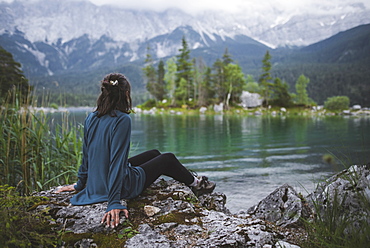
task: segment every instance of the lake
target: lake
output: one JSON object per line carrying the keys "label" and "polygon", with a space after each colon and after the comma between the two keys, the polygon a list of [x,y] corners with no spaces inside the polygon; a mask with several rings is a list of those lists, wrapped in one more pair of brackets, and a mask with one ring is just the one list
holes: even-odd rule
{"label": "lake", "polygon": [[[197,171],[199,175],[205,175],[217,183],[216,191],[224,192],[227,196],[227,206],[233,213],[247,209],[256,204],[278,187],[286,183],[292,186],[304,195],[312,191],[319,181],[339,171],[352,164],[365,164],[370,162],[370,117],[362,117],[328,116],[312,117],[291,117],[208,115],[155,115],[131,114],[132,120],[132,140],[131,155],[135,155],[141,152],[151,149],[174,153],[187,168]],[[82,122],[86,114],[82,112],[72,112],[77,122]]]}

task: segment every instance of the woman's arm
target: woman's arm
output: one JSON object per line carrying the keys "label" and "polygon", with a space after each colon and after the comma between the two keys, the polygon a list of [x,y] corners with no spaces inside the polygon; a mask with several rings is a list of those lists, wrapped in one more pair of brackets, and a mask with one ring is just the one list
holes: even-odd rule
{"label": "woman's arm", "polygon": [[114,209],[125,209],[127,208],[120,203],[122,186],[128,171],[128,155],[130,146],[131,124],[131,119],[129,115],[125,114],[126,115],[119,116],[117,122],[113,128],[111,135],[110,152],[110,162],[108,176],[108,204],[106,213]]}
{"label": "woman's arm", "polygon": [[111,133],[110,161],[108,177],[108,185],[109,189],[108,196],[108,204],[106,212],[103,217],[101,223],[106,223],[106,226],[116,227],[119,223],[120,219],[120,214],[122,211],[127,219],[129,214],[127,208],[120,203],[121,193],[124,178],[127,171],[128,155],[130,143],[131,127],[131,119],[128,115],[124,115],[120,116],[116,124]]}
{"label": "woman's arm", "polygon": [[88,171],[88,126],[87,128],[88,123],[88,119],[90,119],[90,116],[86,118],[84,125],[84,133],[83,150],[83,154],[82,163],[79,168],[78,175],[78,180],[76,184],[74,184],[74,189],[77,191],[81,191],[85,186],[87,181]]}

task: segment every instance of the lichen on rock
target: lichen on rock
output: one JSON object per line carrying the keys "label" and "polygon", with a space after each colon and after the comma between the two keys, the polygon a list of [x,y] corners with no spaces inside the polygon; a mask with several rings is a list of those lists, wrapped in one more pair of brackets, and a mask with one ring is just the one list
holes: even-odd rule
{"label": "lichen on rock", "polygon": [[[73,193],[65,193],[55,194],[53,189],[37,193],[37,195],[48,197],[49,201],[37,207],[34,211],[43,212],[53,218],[58,228],[67,232],[71,242],[63,244],[66,247],[77,245],[85,248],[84,244],[92,244],[105,247],[93,238],[102,235],[113,238],[120,237],[124,242],[126,247],[221,247],[225,246],[242,247],[262,247],[267,244],[272,245],[279,241],[283,236],[275,231],[263,219],[255,219],[248,215],[242,216],[232,215],[226,207],[226,197],[223,193],[215,192],[201,196],[197,198],[187,186],[174,180],[158,179],[155,183],[135,199],[122,201],[122,204],[127,205],[130,213],[128,221],[122,215],[120,224],[115,230],[100,223],[108,203],[101,203],[83,206],[73,206],[68,202]],[[123,236],[128,224],[132,235]],[[76,239],[70,238],[76,234]],[[83,238],[77,239],[81,234]]]}

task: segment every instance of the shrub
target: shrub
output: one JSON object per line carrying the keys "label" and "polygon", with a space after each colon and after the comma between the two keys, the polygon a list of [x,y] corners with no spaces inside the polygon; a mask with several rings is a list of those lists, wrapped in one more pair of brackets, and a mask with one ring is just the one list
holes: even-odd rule
{"label": "shrub", "polygon": [[139,107],[143,109],[150,109],[157,106],[157,101],[154,99],[150,99],[148,100],[142,104],[137,107]]}
{"label": "shrub", "polygon": [[243,90],[247,91],[251,93],[256,93],[260,92],[260,88],[258,83],[256,82],[248,82],[243,89]]}
{"label": "shrub", "polygon": [[346,96],[337,96],[333,97],[330,97],[325,101],[324,106],[327,110],[335,111],[339,111],[344,110],[349,108],[350,101],[348,97]]}

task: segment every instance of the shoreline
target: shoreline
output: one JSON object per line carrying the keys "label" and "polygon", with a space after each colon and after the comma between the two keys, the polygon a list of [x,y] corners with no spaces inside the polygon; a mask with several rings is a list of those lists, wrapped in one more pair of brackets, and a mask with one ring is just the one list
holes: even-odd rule
{"label": "shoreline", "polygon": [[[228,115],[251,116],[303,116],[307,117],[314,116],[337,116],[360,117],[370,116],[370,108],[353,109],[353,108],[337,112],[326,111],[325,109],[321,108],[302,109],[294,108],[264,108],[260,107],[247,109],[243,108],[235,108],[228,110],[221,110],[207,109],[205,106],[198,109],[170,108],[158,108],[154,107],[150,109],[143,109],[138,107],[134,107],[132,112],[137,114],[160,115],[164,114],[175,115]],[[69,113],[86,111],[90,112],[94,111],[95,107],[87,106],[74,106],[72,107],[60,107],[56,108],[48,107],[29,107],[33,112],[56,113]]]}

